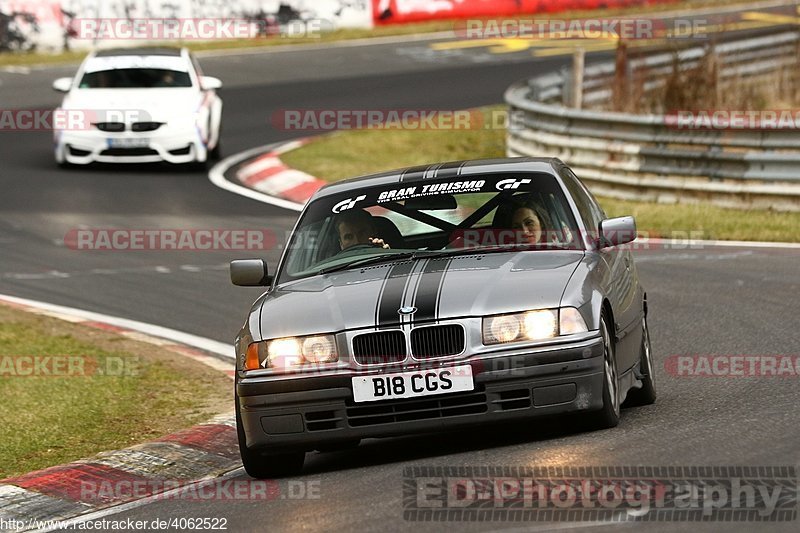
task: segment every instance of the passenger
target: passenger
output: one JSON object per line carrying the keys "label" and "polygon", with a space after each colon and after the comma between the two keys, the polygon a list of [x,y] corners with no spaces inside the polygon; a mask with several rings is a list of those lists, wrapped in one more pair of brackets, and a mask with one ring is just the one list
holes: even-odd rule
{"label": "passenger", "polygon": [[533,201],[517,202],[511,213],[511,228],[520,233],[519,242],[525,244],[567,244],[572,242],[572,233],[566,226],[556,229],[548,213]]}
{"label": "passenger", "polygon": [[355,210],[346,212],[338,216],[335,222],[339,238],[340,247],[342,251],[360,245],[372,246],[385,249],[390,249],[389,244],[385,243],[383,239],[375,236],[377,233],[375,223],[371,214],[363,210],[357,209]]}

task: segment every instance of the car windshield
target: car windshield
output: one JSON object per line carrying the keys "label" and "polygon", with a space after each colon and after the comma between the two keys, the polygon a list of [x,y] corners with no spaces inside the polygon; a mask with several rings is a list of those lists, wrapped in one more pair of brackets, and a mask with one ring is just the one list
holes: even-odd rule
{"label": "car windshield", "polygon": [[82,77],[79,87],[83,89],[121,89],[144,88],[187,88],[193,86],[188,72],[157,68],[126,68],[124,69],[113,69],[88,72]]}
{"label": "car windshield", "polygon": [[404,259],[476,252],[537,251],[583,248],[574,217],[556,178],[546,173],[520,173],[394,183],[349,191],[316,199],[308,206],[291,238],[278,278],[279,284],[307,277]]}

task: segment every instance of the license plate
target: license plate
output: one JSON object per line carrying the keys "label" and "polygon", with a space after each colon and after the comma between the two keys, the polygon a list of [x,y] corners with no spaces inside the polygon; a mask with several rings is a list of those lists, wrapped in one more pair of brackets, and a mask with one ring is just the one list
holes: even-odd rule
{"label": "license plate", "polygon": [[108,146],[111,148],[145,148],[149,147],[150,139],[146,138],[108,138]]}
{"label": "license plate", "polygon": [[470,391],[474,389],[474,383],[471,365],[464,365],[455,367],[386,374],[352,378],[353,393],[355,402],[363,402],[416,397],[444,394],[455,392]]}

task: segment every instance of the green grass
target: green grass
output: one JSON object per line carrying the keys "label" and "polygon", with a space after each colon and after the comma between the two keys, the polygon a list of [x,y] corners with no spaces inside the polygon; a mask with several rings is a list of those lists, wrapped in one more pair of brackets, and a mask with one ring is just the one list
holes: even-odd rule
{"label": "green grass", "polygon": [[[135,342],[112,334],[25,313],[0,306],[0,370],[0,396],[3,402],[0,419],[3,435],[0,445],[0,478],[16,475],[89,456],[101,451],[125,447],[199,423],[226,409],[230,399],[231,382],[222,374],[151,345]],[[16,375],[8,363],[16,356],[49,356],[81,356],[97,361],[100,368],[120,368],[111,364],[124,361],[126,372],[106,372],[113,375],[99,375],[90,371],[92,361],[84,359],[85,374],[29,377]]]}
{"label": "green grass", "polygon": [[[327,181],[333,181],[364,174],[436,161],[503,157],[505,148],[505,129],[501,127],[480,129],[449,130],[375,129],[343,131],[327,135],[301,149],[287,153],[281,158],[291,167],[298,168]],[[506,107],[497,105],[482,110],[484,124],[492,125],[493,116]]]}
{"label": "green grass", "polygon": [[[283,155],[282,159],[290,166],[326,180],[331,181],[397,168],[440,161],[500,157],[505,157],[505,129],[495,128],[458,131],[446,130],[430,130],[424,131],[389,129],[343,131],[324,136],[301,148]],[[653,236],[688,237],[690,231],[693,238],[728,240],[751,240],[800,242],[800,213],[780,213],[768,211],[727,209],[700,204],[666,204],[626,201],[609,198],[598,198],[609,216],[635,215],[639,229]],[[494,106],[482,109],[486,121],[504,106]]]}
{"label": "green grass", "polygon": [[598,199],[609,217],[633,215],[636,219],[638,229],[652,237],[705,239],[718,240],[744,240],[778,242],[800,242],[800,213],[780,213],[771,211],[730,209],[700,204],[662,204],[627,201],[602,197]]}
{"label": "green grass", "polygon": [[[185,46],[191,50],[196,51],[236,49],[304,44],[322,44],[341,41],[366,38],[400,36],[453,30],[458,21],[448,20],[440,20],[407,24],[380,26],[370,29],[346,28],[324,33],[316,37],[300,38],[265,38],[224,40],[197,42],[193,41],[167,43],[177,46]],[[545,13],[522,15],[515,18],[548,18],[552,19],[621,16],[640,13],[655,14],[661,11],[677,11],[683,9],[693,9],[705,7],[730,5],[743,2],[739,0],[683,0],[668,4],[646,5],[600,10],[579,10],[556,13]],[[36,52],[24,53],[0,53],[0,66],[28,66],[32,65],[68,63],[80,61],[85,55],[86,51],[72,51],[64,53],[54,54]]]}

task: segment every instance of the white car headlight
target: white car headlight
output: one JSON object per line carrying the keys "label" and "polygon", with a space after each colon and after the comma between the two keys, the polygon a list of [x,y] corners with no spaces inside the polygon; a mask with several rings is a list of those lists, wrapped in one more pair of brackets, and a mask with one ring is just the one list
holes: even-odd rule
{"label": "white car headlight", "polygon": [[588,331],[585,322],[576,308],[569,308],[532,310],[527,312],[487,317],[483,318],[482,329],[483,343],[487,345],[524,341],[541,340]]}
{"label": "white car headlight", "polygon": [[305,337],[289,337],[257,342],[250,344],[247,351],[245,369],[250,370],[261,368],[271,368],[287,370],[309,364],[333,363],[338,361],[338,354],[336,350],[334,335],[316,335]]}

